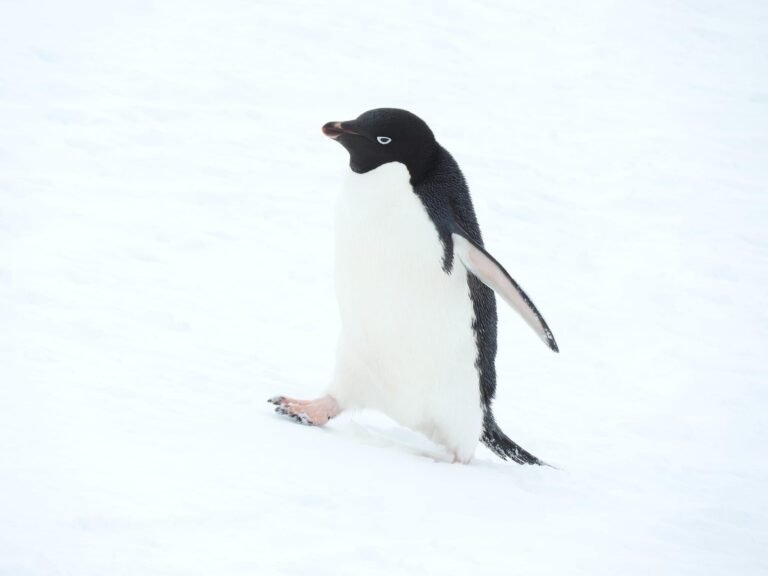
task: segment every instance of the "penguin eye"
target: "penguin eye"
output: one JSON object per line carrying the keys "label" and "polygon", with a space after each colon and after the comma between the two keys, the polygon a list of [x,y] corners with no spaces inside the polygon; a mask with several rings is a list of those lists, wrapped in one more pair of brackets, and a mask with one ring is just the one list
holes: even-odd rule
{"label": "penguin eye", "polygon": [[385,145],[389,144],[391,142],[391,138],[384,136],[378,136],[376,139],[380,144]]}

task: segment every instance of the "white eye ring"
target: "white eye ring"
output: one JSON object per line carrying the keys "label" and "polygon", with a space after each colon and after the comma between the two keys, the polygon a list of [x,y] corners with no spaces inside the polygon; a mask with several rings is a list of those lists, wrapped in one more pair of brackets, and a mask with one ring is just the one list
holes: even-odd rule
{"label": "white eye ring", "polygon": [[377,140],[380,144],[385,145],[389,144],[391,142],[391,138],[384,136],[379,136],[378,135]]}

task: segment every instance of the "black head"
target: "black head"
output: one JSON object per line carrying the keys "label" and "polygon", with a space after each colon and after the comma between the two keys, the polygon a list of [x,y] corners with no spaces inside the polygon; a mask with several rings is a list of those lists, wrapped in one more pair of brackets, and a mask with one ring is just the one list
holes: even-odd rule
{"label": "black head", "polygon": [[365,112],[355,120],[339,122],[327,122],[322,129],[324,134],[342,144],[350,153],[350,168],[357,173],[365,173],[389,162],[400,162],[408,168],[412,181],[419,180],[432,166],[438,146],[430,129],[425,122],[415,115],[405,110],[389,108],[380,108]]}

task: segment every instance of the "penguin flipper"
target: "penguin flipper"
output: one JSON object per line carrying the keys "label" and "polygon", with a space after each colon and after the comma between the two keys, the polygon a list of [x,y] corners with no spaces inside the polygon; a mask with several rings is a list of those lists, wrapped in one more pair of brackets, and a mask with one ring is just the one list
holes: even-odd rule
{"label": "penguin flipper", "polygon": [[554,351],[559,353],[559,348],[551,331],[543,317],[528,296],[497,260],[481,246],[474,242],[460,226],[454,225],[452,236],[454,251],[468,271],[478,278],[481,282],[493,290],[519,314],[531,328],[535,331],[548,347]]}

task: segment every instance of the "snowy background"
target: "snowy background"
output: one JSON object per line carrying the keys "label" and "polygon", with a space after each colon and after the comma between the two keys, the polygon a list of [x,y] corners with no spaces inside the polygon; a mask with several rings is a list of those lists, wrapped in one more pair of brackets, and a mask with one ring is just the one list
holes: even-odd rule
{"label": "snowy background", "polygon": [[[486,574],[490,575],[761,574],[768,572],[768,359],[768,34],[768,4],[759,1],[579,2],[148,2],[1,2],[0,7],[0,575]],[[329,381],[338,324],[332,279],[332,206],[347,164],[347,153],[321,135],[320,125],[382,106],[405,107],[422,116],[463,167],[473,192],[487,244],[542,310],[563,350],[551,354],[510,309],[501,309],[497,418],[510,437],[559,469],[522,467],[497,460],[483,447],[470,466],[446,464],[441,448],[373,413],[342,417],[326,429],[303,428],[274,415],[265,400],[278,392],[311,398]]]}

